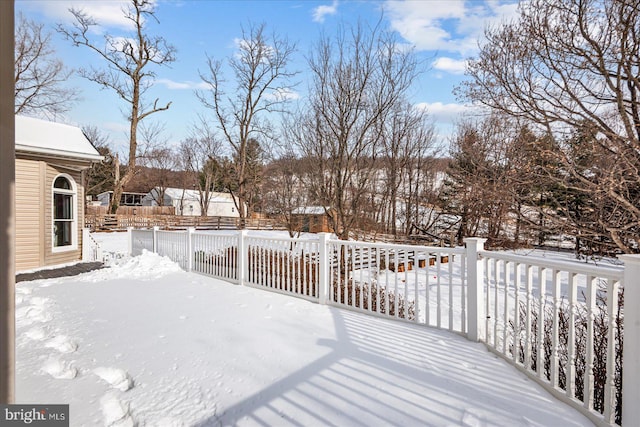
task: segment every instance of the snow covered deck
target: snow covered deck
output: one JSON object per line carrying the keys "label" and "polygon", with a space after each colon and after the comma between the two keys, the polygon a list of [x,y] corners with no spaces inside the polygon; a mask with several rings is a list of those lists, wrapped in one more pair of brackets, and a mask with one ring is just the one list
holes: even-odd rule
{"label": "snow covered deck", "polygon": [[536,384],[479,345],[449,332],[376,318],[273,293],[235,285],[180,270],[177,265],[148,252],[119,266],[72,277],[19,283],[17,287],[17,398],[19,403],[70,403],[72,425],[130,425],[177,426],[241,425],[442,426],[592,425],[585,417],[556,400]]}

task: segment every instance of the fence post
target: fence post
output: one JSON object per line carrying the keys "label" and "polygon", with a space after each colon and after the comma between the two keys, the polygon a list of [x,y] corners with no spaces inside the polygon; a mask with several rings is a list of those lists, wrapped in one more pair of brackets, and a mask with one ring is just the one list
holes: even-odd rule
{"label": "fence post", "polygon": [[485,324],[486,320],[485,305],[484,282],[484,266],[479,252],[484,250],[484,244],[487,240],[483,238],[466,238],[464,241],[466,245],[467,271],[467,314],[468,324],[467,339],[474,341],[480,341],[485,339]]}
{"label": "fence post", "polygon": [[153,229],[153,252],[155,253],[159,252],[157,250],[157,233],[159,229],[159,227],[158,226],[154,226]]}
{"label": "fence post", "polygon": [[244,285],[248,263],[248,259],[247,236],[248,230],[239,230],[238,235],[238,281],[239,285]]}
{"label": "fence post", "polygon": [[133,227],[127,227],[128,250],[128,256],[133,256]]}
{"label": "fence post", "polygon": [[619,257],[625,264],[623,280],[624,294],[624,305],[627,309],[624,313],[624,330],[622,396],[622,425],[627,426],[636,425],[640,417],[640,380],[640,325],[640,289],[640,255],[620,255]]}
{"label": "fence post", "polygon": [[92,253],[92,249],[90,243],[90,229],[86,227],[82,229],[82,261],[97,261],[93,259]]}
{"label": "fence post", "polygon": [[330,234],[328,233],[319,233],[319,277],[318,292],[319,304],[326,305],[329,292],[329,272],[328,249],[328,241]]}
{"label": "fence post", "polygon": [[188,227],[187,232],[187,271],[190,272],[192,271],[193,267],[194,252],[193,249],[193,233],[195,232],[195,228],[193,227]]}

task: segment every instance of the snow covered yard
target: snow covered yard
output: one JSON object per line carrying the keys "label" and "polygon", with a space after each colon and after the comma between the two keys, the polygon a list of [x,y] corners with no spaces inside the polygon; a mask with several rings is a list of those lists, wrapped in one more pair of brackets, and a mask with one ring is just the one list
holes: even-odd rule
{"label": "snow covered yard", "polygon": [[17,399],[19,403],[70,403],[72,426],[112,425],[173,426],[261,425],[440,426],[592,425],[586,418],[551,397],[548,393],[480,345],[448,332],[372,317],[277,294],[231,284],[180,270],[174,263],[149,252],[109,268],[75,277],[18,283],[17,288]]}

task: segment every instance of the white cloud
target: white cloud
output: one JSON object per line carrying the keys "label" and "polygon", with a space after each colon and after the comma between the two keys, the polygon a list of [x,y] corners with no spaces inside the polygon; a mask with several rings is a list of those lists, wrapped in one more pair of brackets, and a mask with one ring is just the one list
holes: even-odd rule
{"label": "white cloud", "polygon": [[338,1],[334,0],[331,5],[323,5],[316,7],[313,11],[313,22],[324,22],[325,16],[330,15],[336,15],[338,6]]}
{"label": "white cloud", "polygon": [[160,78],[155,80],[155,83],[164,85],[167,89],[174,90],[185,90],[204,89],[208,89],[210,86],[206,83],[202,81],[198,82],[188,81],[184,81],[180,82],[167,79]]}
{"label": "white cloud", "polygon": [[415,108],[426,111],[431,119],[435,122],[440,123],[447,123],[452,124],[459,120],[464,115],[473,111],[475,109],[467,105],[454,103],[449,103],[445,104],[441,102],[428,103],[428,102],[415,104]]}
{"label": "white cloud", "polygon": [[32,1],[24,2],[21,4],[33,10],[37,10],[58,21],[69,23],[73,21],[73,17],[69,10],[70,8],[80,10],[96,20],[99,25],[107,27],[115,27],[123,29],[131,29],[132,25],[131,21],[125,18],[123,10],[125,10],[129,7],[130,1],[126,0],[96,0],[92,1],[70,0],[61,0],[53,1],[48,0],[44,1]]}
{"label": "white cloud", "polygon": [[433,62],[433,69],[448,72],[454,74],[464,74],[466,68],[467,60],[459,60],[447,57],[440,57]]}
{"label": "white cloud", "polygon": [[385,10],[391,21],[391,27],[412,44],[419,50],[443,51],[456,53],[463,56],[470,56],[476,52],[478,40],[482,38],[485,26],[512,17],[516,12],[517,2],[513,0],[494,0],[483,2],[473,2],[461,0],[419,1],[396,0],[387,0],[385,4]]}

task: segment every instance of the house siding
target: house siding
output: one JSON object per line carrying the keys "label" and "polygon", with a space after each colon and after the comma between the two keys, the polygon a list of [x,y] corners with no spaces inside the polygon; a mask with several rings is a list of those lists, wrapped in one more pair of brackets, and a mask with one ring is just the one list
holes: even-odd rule
{"label": "house siding", "polygon": [[44,247],[42,246],[44,222],[40,210],[42,199],[42,186],[44,179],[44,162],[22,159],[16,159],[16,205],[16,271],[31,269],[44,265]]}
{"label": "house siding", "polygon": [[[60,160],[54,164],[35,158],[18,154],[16,162],[16,272],[47,266],[62,264],[82,260],[82,227],[84,223],[84,189],[82,183],[82,172],[75,169],[77,162],[69,162],[74,169],[67,169]],[[53,221],[52,203],[53,199],[53,180],[62,173],[72,176],[76,186],[77,218],[76,226],[77,245],[76,249],[58,252],[54,252],[52,247]]]}
{"label": "house siding", "polygon": [[[80,260],[82,255],[82,224],[84,224],[84,208],[83,204],[84,198],[84,190],[82,184],[82,173],[78,171],[67,169],[60,165],[46,164],[45,183],[42,195],[44,202],[44,222],[45,226],[44,241],[44,265],[48,266],[66,263]],[[73,250],[67,250],[59,252],[53,252],[53,214],[52,210],[53,194],[52,188],[54,179],[62,173],[67,174],[74,179],[77,190],[77,219],[76,223],[77,241],[77,248]]]}

